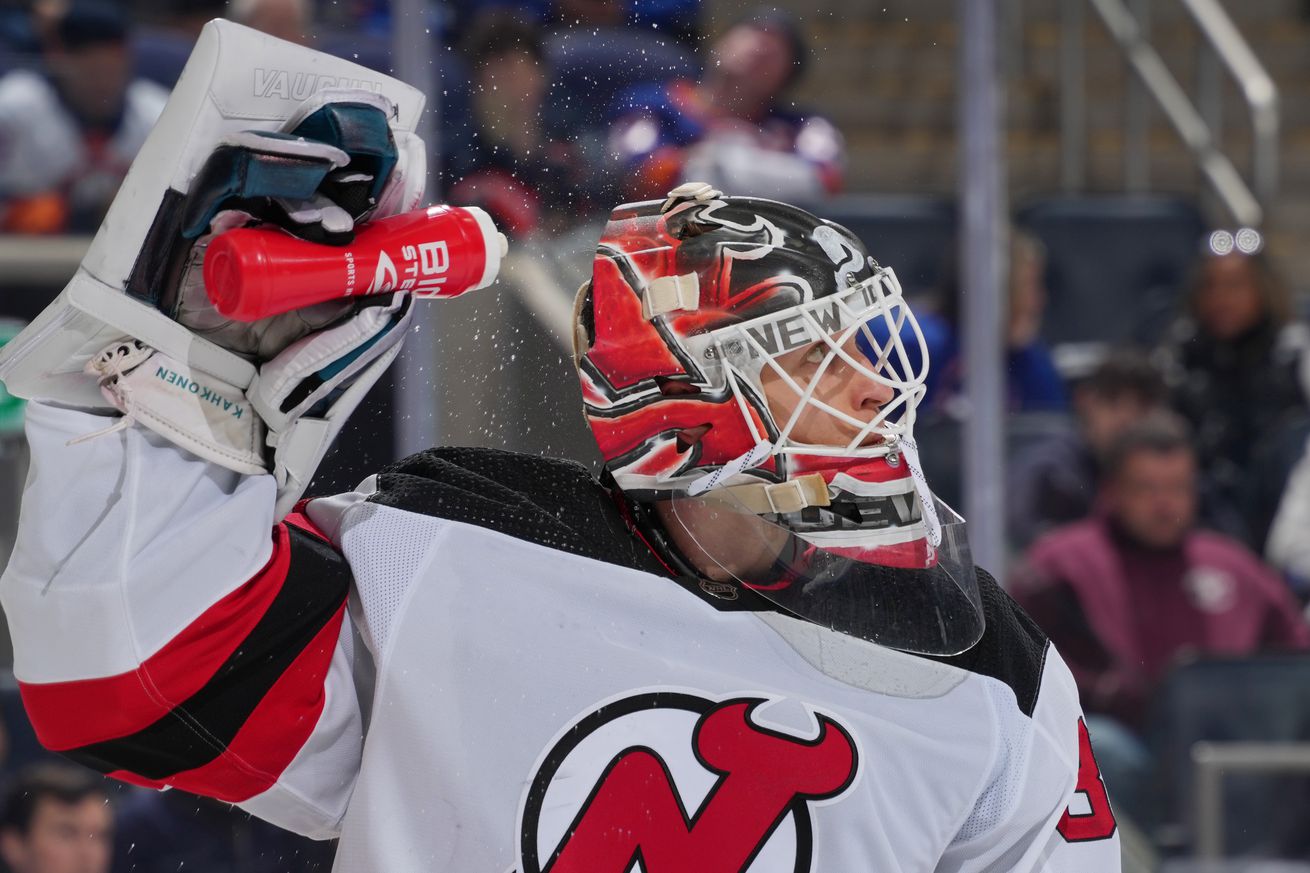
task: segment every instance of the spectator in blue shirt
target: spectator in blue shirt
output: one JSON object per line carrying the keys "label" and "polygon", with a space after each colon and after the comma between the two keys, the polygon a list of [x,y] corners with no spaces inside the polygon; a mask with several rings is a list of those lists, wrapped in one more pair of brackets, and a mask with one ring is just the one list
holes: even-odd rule
{"label": "spectator in blue shirt", "polygon": [[[1067,389],[1040,334],[1048,296],[1043,279],[1046,262],[1045,247],[1035,238],[1020,231],[1012,231],[1012,239],[1004,341],[1006,353],[1007,410],[1011,412],[1065,412],[1069,406]],[[948,270],[938,310],[920,315],[919,320],[928,346],[931,365],[927,386],[928,391],[921,406],[924,410],[944,410],[962,390],[965,377],[962,371],[959,316],[961,290],[956,270]]]}
{"label": "spectator in blue shirt", "polygon": [[823,117],[793,111],[782,97],[802,73],[807,51],[796,20],[778,11],[768,11],[739,20],[713,44],[703,75],[697,80],[685,78],[633,88],[620,99],[609,135],[610,151],[624,167],[627,180],[625,195],[633,198],[658,197],[687,179],[706,182],[726,191],[799,203],[813,203],[841,189],[844,144],[836,128]]}
{"label": "spectator in blue shirt", "polygon": [[465,47],[471,70],[471,120],[468,144],[450,156],[449,173],[457,180],[448,191],[451,202],[484,207],[507,234],[518,237],[549,228],[552,222],[570,222],[589,211],[598,177],[594,167],[579,158],[574,143],[552,136],[544,123],[546,91],[551,73],[542,47],[540,27],[507,10],[488,12],[471,27]]}

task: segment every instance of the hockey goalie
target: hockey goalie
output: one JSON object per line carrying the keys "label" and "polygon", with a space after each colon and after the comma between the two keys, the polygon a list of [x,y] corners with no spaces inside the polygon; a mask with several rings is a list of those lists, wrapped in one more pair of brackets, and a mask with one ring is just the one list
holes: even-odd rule
{"label": "hockey goalie", "polygon": [[[301,499],[324,450],[403,343],[414,301],[408,289],[323,303],[251,323],[230,322],[210,307],[201,264],[215,237],[264,224],[325,247],[346,243],[371,222],[416,207],[425,168],[414,128],[422,97],[401,83],[225,23],[212,23],[77,276],[46,313],[6,349],[0,372],[12,391],[32,398],[27,423],[32,460],[16,547],[0,591],[13,637],[23,700],[42,743],[92,768],[138,785],[211,795],[300,834],[340,839],[336,870],[427,873],[854,873],[1112,873],[1120,868],[1117,829],[1068,670],[1042,633],[970,559],[964,521],[933,496],[914,447],[915,413],[929,361],[895,275],[847,230],[785,203],[731,196],[697,183],[613,210],[574,308],[575,356],[585,414],[606,463],[599,481],[574,462],[471,448],[433,448],[383,468],[350,493]],[[275,67],[307,86],[260,94],[249,79]]]}

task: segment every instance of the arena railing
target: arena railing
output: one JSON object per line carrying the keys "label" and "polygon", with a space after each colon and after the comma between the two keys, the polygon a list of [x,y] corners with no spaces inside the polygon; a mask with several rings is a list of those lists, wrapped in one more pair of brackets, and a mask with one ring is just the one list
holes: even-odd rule
{"label": "arena railing", "polygon": [[[1201,57],[1201,110],[1169,69],[1149,38],[1146,2],[1134,0],[1089,0],[1140,82],[1159,106],[1236,222],[1258,228],[1278,189],[1280,112],[1276,85],[1218,0],[1179,0],[1214,54]],[[1086,124],[1084,28],[1083,0],[1062,0],[1061,94],[1061,176],[1066,191],[1083,190],[1086,172]],[[1251,184],[1244,178],[1221,145],[1221,94],[1214,59],[1232,75],[1249,110],[1254,138]],[[1144,107],[1134,88],[1129,93],[1125,175],[1129,190],[1145,190],[1148,185],[1148,141]]]}

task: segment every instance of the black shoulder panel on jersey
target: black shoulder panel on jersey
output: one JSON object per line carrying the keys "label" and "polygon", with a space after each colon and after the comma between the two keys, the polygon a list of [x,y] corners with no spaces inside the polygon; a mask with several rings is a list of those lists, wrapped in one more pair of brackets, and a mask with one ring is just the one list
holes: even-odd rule
{"label": "black shoulder panel on jersey", "polygon": [[[632,531],[606,490],[583,466],[574,462],[482,448],[441,447],[420,452],[386,468],[378,475],[378,491],[368,499],[383,505],[485,527],[539,545],[666,577],[672,575]],[[997,678],[1012,688],[1022,711],[1030,716],[1034,710],[1048,639],[984,570],[979,569],[979,581],[987,627],[980,642],[963,655],[936,659],[968,671]],[[717,609],[778,609],[756,595],[734,601],[720,601],[707,595],[691,580],[673,577],[680,585]]]}
{"label": "black shoulder panel on jersey", "polygon": [[978,674],[992,677],[1005,683],[1013,690],[1020,710],[1030,718],[1035,708],[1049,645],[1048,637],[1037,625],[1000,587],[993,577],[978,567],[977,576],[985,617],[985,631],[979,642],[966,652],[959,655],[932,659]]}
{"label": "black shoulder panel on jersey", "polygon": [[368,499],[392,507],[481,526],[539,545],[671,579],[685,590],[719,611],[748,611],[773,608],[755,593],[734,589],[731,599],[713,595],[716,587],[669,568],[653,550],[662,544],[647,544],[616,504],[610,492],[577,462],[482,448],[438,447],[415,454],[383,469],[378,475],[378,491]]}
{"label": "black shoulder panel on jersey", "polygon": [[480,526],[543,546],[662,576],[669,574],[646,546],[634,536],[609,495],[584,466],[575,462],[483,448],[440,447],[420,452],[383,469],[378,475],[378,490],[369,500],[383,505]]}

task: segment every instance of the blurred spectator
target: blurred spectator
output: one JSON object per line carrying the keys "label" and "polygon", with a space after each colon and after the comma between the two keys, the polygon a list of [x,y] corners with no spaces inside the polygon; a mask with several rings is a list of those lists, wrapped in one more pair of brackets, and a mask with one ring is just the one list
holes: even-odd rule
{"label": "blurred spectator", "polygon": [[[1050,533],[1034,544],[1014,582],[1013,595],[1055,642],[1076,679],[1108,785],[1128,809],[1140,808],[1145,751],[1132,732],[1140,730],[1157,684],[1179,659],[1192,653],[1249,654],[1266,649],[1310,647],[1310,631],[1284,583],[1240,543],[1195,527],[1198,498],[1196,458],[1184,423],[1173,414],[1157,410],[1124,429],[1106,453],[1104,483],[1095,516]],[[1108,715],[1093,728],[1092,714]]]}
{"label": "blurred spectator", "polygon": [[41,35],[44,73],[17,69],[0,80],[0,231],[20,233],[90,232],[98,226],[131,162],[166,102],[168,92],[152,82],[131,79],[131,58],[126,44],[127,23],[121,8],[106,0],[74,0],[64,7],[38,8],[38,31]]}
{"label": "blurred spectator", "polygon": [[307,43],[312,26],[313,11],[309,0],[229,0],[226,18],[284,40],[301,44]]}
{"label": "blurred spectator", "polygon": [[[1049,350],[1039,336],[1048,297],[1043,282],[1046,262],[1045,250],[1040,241],[1023,231],[1012,230],[1006,321],[1004,325],[1006,353],[1007,409],[1012,412],[1064,412],[1068,407],[1068,396],[1062,379],[1052,360]],[[948,407],[963,389],[960,329],[961,286],[957,269],[948,269],[937,311],[925,313],[919,320],[929,352],[930,366],[926,393],[921,406],[927,411]]]}
{"label": "blurred spectator", "polygon": [[[177,82],[204,25],[214,18],[226,18],[283,39],[303,44],[308,42],[313,30],[313,11],[310,0],[167,0],[151,24],[135,27],[131,39],[136,75],[171,89]],[[347,57],[335,44],[319,48]]]}
{"label": "blurred spectator", "polygon": [[648,29],[695,46],[701,37],[700,20],[701,0],[627,0],[627,23],[634,28]]}
{"label": "blurred spectator", "polygon": [[[593,153],[586,158],[597,167],[613,168],[613,160],[609,153],[609,130],[614,118],[614,95],[624,94],[640,86],[650,86],[681,78],[694,78],[700,70],[697,54],[688,45],[666,38],[665,30],[644,26],[594,26],[576,24],[554,28],[547,34],[544,47],[553,71],[547,117],[550,130],[558,137],[567,139]],[[615,191],[605,199],[612,200],[621,196]]]}
{"label": "blurred spectator", "polygon": [[611,28],[624,27],[651,31],[653,35],[667,36],[691,44],[699,37],[700,0],[458,0],[451,4],[453,13],[452,30],[459,33],[471,21],[490,9],[512,9],[525,19],[548,26],[593,28]]}
{"label": "blurred spectator", "polygon": [[611,152],[621,161],[628,176],[627,195],[635,198],[658,197],[685,180],[704,181],[734,194],[767,197],[802,203],[817,201],[841,189],[844,148],[840,134],[828,120],[815,115],[798,114],[787,107],[782,95],[802,74],[807,52],[798,22],[784,13],[772,9],[740,20],[714,42],[705,71],[699,81],[684,79],[634,88],[620,99],[609,139]]}
{"label": "blurred spectator", "polygon": [[573,223],[591,208],[597,169],[580,160],[569,143],[551,139],[543,129],[543,105],[549,74],[541,45],[539,27],[523,21],[512,12],[500,11],[484,15],[471,29],[465,51],[471,67],[472,143],[451,157],[450,173],[458,180],[448,191],[451,202],[484,207],[507,234],[522,235],[561,223]]}
{"label": "blurred spectator", "polygon": [[[1232,510],[1233,522],[1229,527],[1256,552],[1269,554],[1272,527],[1283,504],[1284,493],[1290,486],[1294,471],[1303,461],[1310,432],[1310,410],[1291,414],[1271,432],[1261,437],[1252,451],[1252,457],[1239,488],[1239,502]],[[1310,599],[1310,586],[1301,583],[1309,581],[1295,573],[1288,575],[1290,581],[1301,580],[1295,587],[1302,600]],[[1274,565],[1286,571],[1287,567],[1280,561]],[[1214,501],[1217,509],[1224,507]]]}
{"label": "blurred spectator", "polygon": [[1151,690],[1180,654],[1195,652],[1245,654],[1267,647],[1304,647],[1310,644],[1310,631],[1282,581],[1239,543],[1195,527],[1198,500],[1196,458],[1184,424],[1168,412],[1153,412],[1123,430],[1105,455],[1105,477],[1096,515],[1043,536],[1030,550],[1015,595],[1051,636],[1076,674],[1087,711],[1113,714],[1131,726],[1139,725]]}
{"label": "blurred spectator", "polygon": [[1099,489],[1102,458],[1124,429],[1154,410],[1164,408],[1167,392],[1163,379],[1145,355],[1128,349],[1111,353],[1088,377],[1074,384],[1072,396],[1077,428],[1053,429],[1050,435],[1025,447],[1025,451],[1011,456],[1007,470],[1007,492],[1008,534],[1013,547],[1021,550],[1052,528],[1088,517]]}
{"label": "blurred spectator", "polygon": [[700,0],[535,0],[536,5],[546,6],[546,19],[549,24],[587,27],[620,25],[645,29],[689,43],[694,43],[699,36]]}
{"label": "blurred spectator", "polygon": [[[1262,550],[1264,529],[1274,512],[1279,491],[1254,502],[1250,497],[1252,462],[1286,439],[1289,429],[1300,428],[1307,413],[1307,370],[1310,366],[1310,330],[1293,319],[1289,293],[1263,254],[1248,255],[1235,252],[1220,255],[1209,252],[1200,259],[1188,298],[1188,313],[1174,325],[1158,354],[1172,391],[1174,405],[1193,425],[1202,472],[1214,497],[1232,506],[1235,514],[1264,521],[1241,533],[1251,547]],[[1285,481],[1288,468],[1263,474],[1277,482]]]}
{"label": "blurred spectator", "polygon": [[309,873],[330,873],[335,849],[334,843],[307,839],[268,824],[231,805],[179,791],[131,790],[116,802],[117,821],[113,873]]}
{"label": "blurred spectator", "polygon": [[63,763],[43,763],[22,771],[8,787],[0,817],[0,854],[11,873],[107,873],[110,863],[114,825],[113,809],[110,805],[103,776]]}

